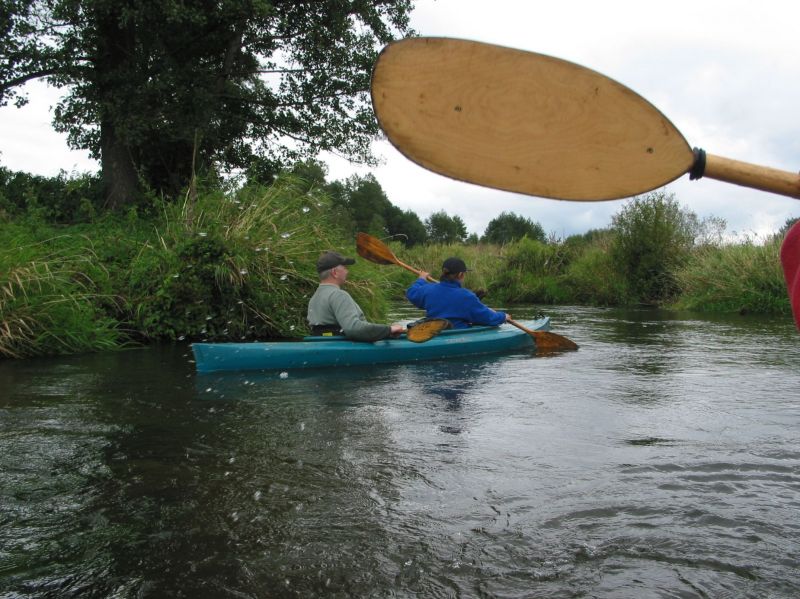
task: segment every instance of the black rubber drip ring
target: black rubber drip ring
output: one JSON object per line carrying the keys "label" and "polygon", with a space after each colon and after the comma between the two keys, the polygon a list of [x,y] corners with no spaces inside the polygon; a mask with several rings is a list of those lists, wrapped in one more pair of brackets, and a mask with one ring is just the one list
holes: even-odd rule
{"label": "black rubber drip ring", "polygon": [[704,150],[697,148],[693,148],[694,162],[689,172],[690,176],[690,180],[695,180],[703,177],[706,165],[706,154]]}

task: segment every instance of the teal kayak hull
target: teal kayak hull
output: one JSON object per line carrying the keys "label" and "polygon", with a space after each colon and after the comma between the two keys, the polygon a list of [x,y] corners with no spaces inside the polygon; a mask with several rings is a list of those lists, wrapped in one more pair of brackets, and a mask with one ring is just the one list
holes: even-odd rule
{"label": "teal kayak hull", "polygon": [[[525,332],[507,325],[499,327],[476,327],[443,331],[437,336],[423,343],[410,342],[402,335],[396,339],[387,339],[371,343],[351,341],[340,337],[306,337],[301,341],[233,343],[193,343],[192,347],[198,372],[204,373],[222,371],[261,370],[281,370],[398,363],[498,353],[534,347],[533,338]],[[549,318],[545,317],[527,324],[529,329],[546,331],[550,329]]]}

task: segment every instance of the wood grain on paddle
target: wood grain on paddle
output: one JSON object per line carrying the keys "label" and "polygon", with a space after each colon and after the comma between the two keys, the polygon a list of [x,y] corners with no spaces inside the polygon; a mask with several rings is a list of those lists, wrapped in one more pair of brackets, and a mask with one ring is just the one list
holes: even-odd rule
{"label": "wood grain on paddle", "polygon": [[[411,38],[386,45],[374,67],[372,81],[372,100],[379,123],[392,144],[409,159],[430,170],[455,179],[499,189],[555,199],[593,201],[631,197],[660,187],[689,172],[695,164],[695,154],[680,132],[658,109],[627,87],[591,69],[550,56],[472,41],[442,38]],[[706,154],[706,177],[800,198],[800,175]]]}

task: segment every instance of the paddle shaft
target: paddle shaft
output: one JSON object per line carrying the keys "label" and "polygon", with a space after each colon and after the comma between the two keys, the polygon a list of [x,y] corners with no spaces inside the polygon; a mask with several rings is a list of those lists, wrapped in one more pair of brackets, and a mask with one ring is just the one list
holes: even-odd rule
{"label": "paddle shaft", "polygon": [[703,176],[725,182],[800,199],[800,174],[790,172],[708,154],[706,158],[706,162]]}

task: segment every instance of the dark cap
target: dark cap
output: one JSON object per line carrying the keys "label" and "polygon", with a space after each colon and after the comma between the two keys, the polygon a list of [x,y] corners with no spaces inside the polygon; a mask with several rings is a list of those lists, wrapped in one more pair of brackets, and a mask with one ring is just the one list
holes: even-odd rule
{"label": "dark cap", "polygon": [[442,271],[446,274],[458,274],[469,270],[466,266],[465,262],[459,258],[454,257],[450,257],[444,261],[442,267]]}
{"label": "dark cap", "polygon": [[337,252],[331,251],[327,251],[321,254],[317,262],[317,271],[322,272],[340,265],[351,265],[355,263],[355,259],[346,257]]}

